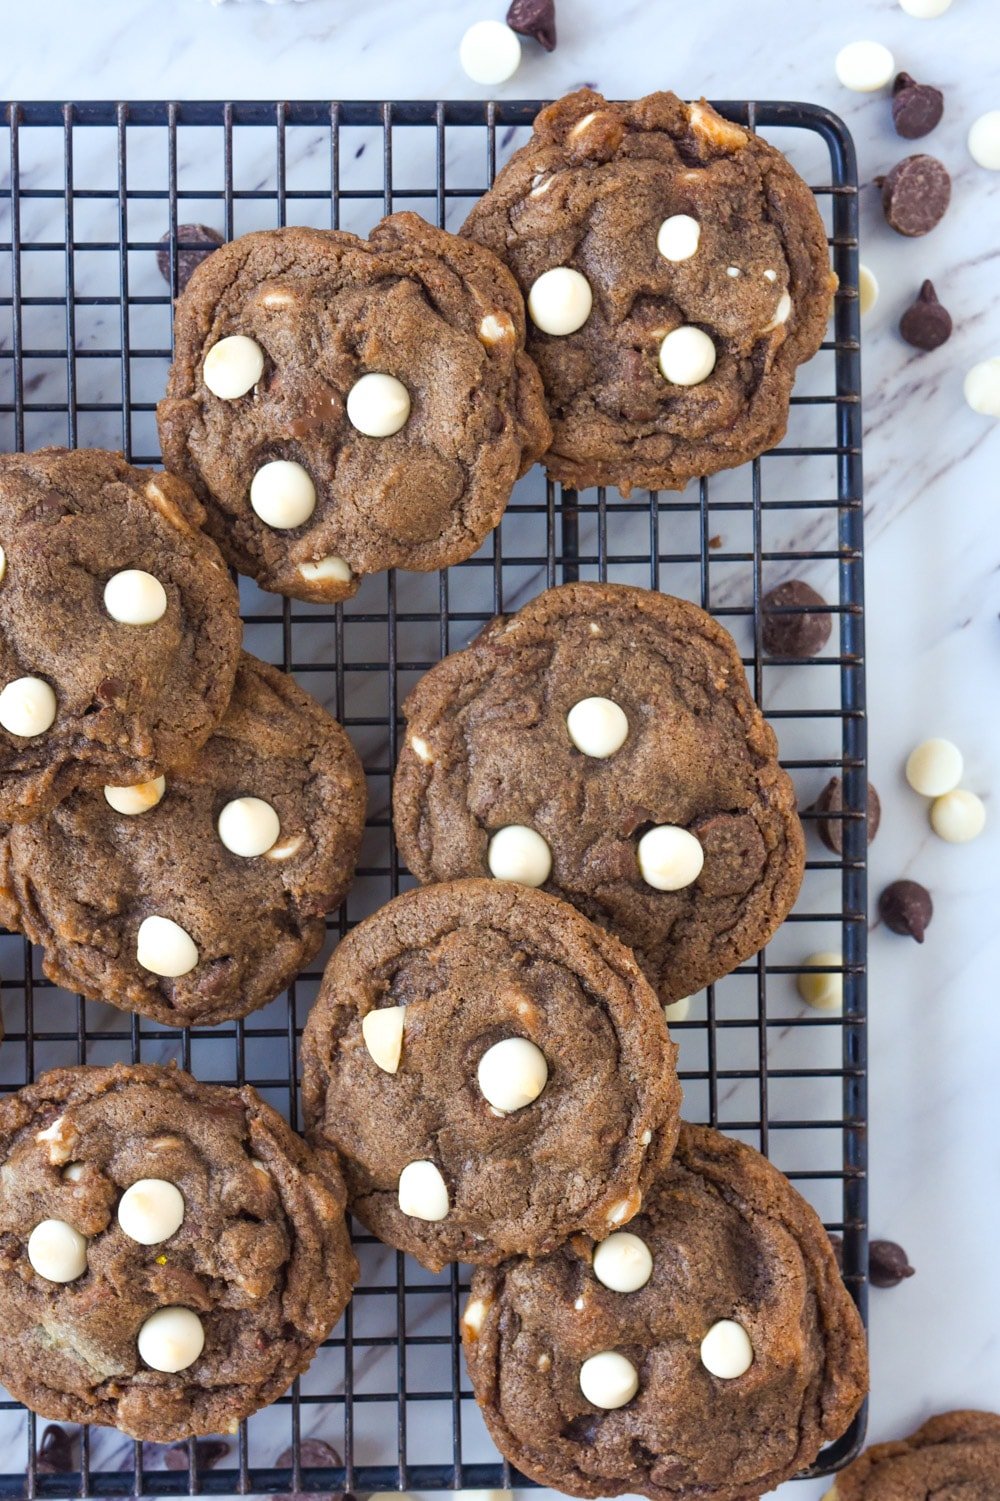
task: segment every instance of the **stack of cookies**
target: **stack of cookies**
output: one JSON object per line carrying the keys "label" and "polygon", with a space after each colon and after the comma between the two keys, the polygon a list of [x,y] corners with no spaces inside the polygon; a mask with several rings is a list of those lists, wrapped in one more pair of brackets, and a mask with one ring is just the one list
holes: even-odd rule
{"label": "stack of cookies", "polygon": [[[398,848],[420,884],[355,927],[334,951],[303,1035],[304,1142],[254,1095],[149,1066],[57,1070],[0,1105],[0,1374],[11,1391],[45,1416],[110,1423],[142,1439],[229,1430],[301,1372],[344,1307],[357,1271],[346,1233],[345,1205],[371,1232],[435,1270],[459,1260],[477,1267],[461,1330],[475,1393],[500,1450],[527,1475],[576,1495],[752,1498],[794,1473],[848,1426],[867,1386],[863,1332],[820,1221],[782,1176],[752,1149],[680,1120],[681,1096],[665,1011],[758,952],[796,901],[805,857],[793,792],[730,635],[693,604],[629,586],[583,582],[550,589],[431,670],[410,694],[392,807]],[[386,218],[368,238],[300,228],[251,234],[210,254],[177,303],[175,359],[159,418],[166,474],[140,473],[112,454],[47,452],[1,460],[0,916],[43,947],[46,972],[62,986],[169,1023],[213,1025],[265,1005],[312,959],[353,875],[364,821],[364,777],[344,731],[288,677],[242,653],[236,595],[225,564],[284,596],[339,602],[387,567],[438,569],[470,556],[500,520],[515,482],[539,457],[563,484],[669,487],[755,456],[783,434],[794,370],[819,347],[835,285],[813,196],[776,150],[711,111],[664,94],[621,106],[585,90],[549,108],[456,238],[408,213]]]}

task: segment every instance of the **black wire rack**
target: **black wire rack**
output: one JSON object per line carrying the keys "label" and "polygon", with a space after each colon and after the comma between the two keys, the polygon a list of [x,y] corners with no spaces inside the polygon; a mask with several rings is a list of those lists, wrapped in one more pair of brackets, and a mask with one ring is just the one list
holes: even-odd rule
{"label": "black wire rack", "polygon": [[[387,811],[404,694],[427,667],[469,640],[488,619],[556,583],[582,577],[635,583],[692,598],[723,621],[740,642],[752,691],[774,725],[805,809],[831,774],[843,777],[843,856],[832,858],[811,834],[806,880],[796,909],[767,950],[692,1000],[688,1019],[675,1025],[688,1117],[709,1122],[769,1153],[843,1239],[844,1280],[866,1312],[866,780],[857,177],[852,141],[837,118],[809,104],[722,102],[720,111],[774,141],[814,186],[840,280],[830,340],[800,373],[785,442],[753,463],[668,495],[560,491],[537,469],[519,484],[503,523],[473,559],[438,575],[390,574],[368,579],[355,599],[333,610],[275,598],[240,580],[248,649],[293,673],[342,720],[365,759],[371,812],[357,883],[344,909],[331,920],[326,951],[283,997],[243,1022],[182,1032],[66,994],[42,978],[38,953],[17,936],[0,936],[0,981],[6,1038],[0,1050],[0,1089],[15,1089],[51,1065],[174,1058],[203,1079],[250,1083],[297,1124],[297,1043],[328,952],[345,930],[410,882],[397,859]],[[158,463],[154,413],[171,354],[171,308],[185,223],[205,223],[228,239],[251,229],[297,222],[367,231],[382,213],[407,206],[455,229],[508,153],[525,139],[538,102],[169,103],[3,103],[0,113],[0,333],[0,451],[58,444],[120,448],[137,463]],[[107,1429],[67,1429],[71,1465],[56,1472],[36,1458],[45,1425],[10,1400],[0,1405],[0,1495],[74,1497],[400,1490],[523,1485],[486,1436],[462,1366],[457,1325],[468,1269],[433,1274],[357,1232],[363,1279],[343,1320],[290,1393],[214,1447],[138,1445]],[[827,651],[806,663],[766,657],[761,641],[761,596],[787,577],[807,577],[829,601],[835,629]],[[809,1011],[794,992],[804,958],[820,951],[844,977],[843,1013]],[[860,1447],[864,1414],[811,1471],[828,1474]]]}

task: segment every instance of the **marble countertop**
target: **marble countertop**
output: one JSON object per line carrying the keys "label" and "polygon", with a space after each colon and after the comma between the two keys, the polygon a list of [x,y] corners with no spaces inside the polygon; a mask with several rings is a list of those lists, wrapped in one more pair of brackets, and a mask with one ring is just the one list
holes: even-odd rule
{"label": "marble countertop", "polygon": [[[843,116],[856,138],[864,183],[912,149],[927,149],[944,159],[954,177],[954,201],[946,221],[925,240],[904,241],[885,227],[873,188],[864,194],[862,258],[881,282],[881,300],[863,322],[867,517],[868,682],[872,779],[882,796],[883,824],[871,853],[871,891],[902,875],[921,879],[934,892],[935,918],[922,947],[875,928],[870,955],[871,1228],[904,1244],[918,1274],[896,1290],[871,1293],[872,1439],[899,1436],[939,1409],[1000,1405],[1000,1336],[994,1294],[996,1249],[1000,1244],[1000,1042],[999,820],[994,798],[1000,730],[1000,531],[996,515],[1000,426],[965,407],[961,383],[969,365],[1000,352],[1000,176],[975,167],[964,146],[968,126],[980,112],[1000,106],[1000,34],[994,0],[957,0],[944,18],[926,23],[906,17],[894,0],[841,0],[837,6],[769,0],[738,6],[723,0],[559,0],[559,47],[551,57],[528,44],[520,74],[496,92],[508,98],[554,96],[586,81],[617,97],[667,86],[686,96],[797,98],[822,102]],[[35,0],[31,6],[5,7],[0,94],[5,99],[482,97],[457,65],[458,38],[471,21],[504,12],[501,0],[446,0],[431,7],[395,0],[360,6],[329,0],[279,7],[251,4],[213,8],[196,0]],[[945,89],[947,115],[933,137],[912,148],[893,135],[886,95],[849,94],[835,82],[832,58],[842,44],[868,35],[888,43],[900,67]],[[985,798],[990,822],[974,846],[947,846],[930,834],[924,806],[902,782],[901,765],[911,745],[933,733],[954,739],[966,752],[966,783]],[[954,316],[956,332],[943,350],[920,355],[894,331],[901,310],[927,275]],[[812,1481],[782,1488],[782,1497],[810,1501],[826,1487]]]}

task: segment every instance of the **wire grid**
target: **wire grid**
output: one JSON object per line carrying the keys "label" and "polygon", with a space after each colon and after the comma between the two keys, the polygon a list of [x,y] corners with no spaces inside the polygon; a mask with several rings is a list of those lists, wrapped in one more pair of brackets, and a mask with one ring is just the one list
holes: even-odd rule
{"label": "wire grid", "polygon": [[[707,1121],[769,1153],[844,1240],[845,1281],[866,1312],[866,772],[856,163],[850,138],[837,118],[811,105],[726,102],[721,113],[773,138],[814,184],[840,281],[831,340],[799,375],[786,442],[760,460],[672,495],[558,491],[537,469],[519,484],[502,525],[474,558],[440,575],[390,574],[366,580],[357,598],[334,610],[275,598],[240,580],[247,648],[292,672],[344,722],[366,762],[371,814],[355,890],[331,921],[326,950],[284,997],[242,1022],[183,1032],[65,994],[42,978],[38,956],[22,938],[0,937],[5,1042],[0,1050],[0,1088],[14,1089],[54,1064],[175,1059],[204,1079],[251,1083],[297,1123],[297,1042],[327,954],[346,929],[410,882],[398,862],[387,811],[404,694],[429,665],[467,642],[487,619],[556,583],[582,577],[642,584],[695,599],[737,635],[754,695],[774,724],[805,807],[830,775],[843,776],[843,857],[830,857],[813,839],[800,903],[768,949],[694,999],[689,1020],[675,1025],[688,1118]],[[153,413],[171,353],[170,313],[184,222],[206,221],[227,237],[277,223],[315,223],[365,232],[383,212],[410,206],[454,230],[508,153],[525,138],[538,103],[164,103],[3,104],[9,165],[0,186],[0,449],[59,444],[119,447],[137,463],[158,463]],[[80,1430],[71,1474],[44,1474],[34,1458],[43,1424],[11,1401],[0,1402],[0,1494],[61,1497],[494,1487],[525,1483],[495,1455],[462,1370],[457,1327],[468,1272],[457,1266],[435,1277],[355,1228],[363,1279],[341,1323],[289,1395],[243,1424],[218,1462],[187,1444],[185,1469],[169,1469],[161,1446],[136,1444],[107,1429]],[[804,663],[764,657],[761,640],[761,595],[788,576],[809,577],[833,602],[834,648]],[[824,949],[843,953],[844,1014],[803,1011],[793,988],[805,954]],[[828,1474],[861,1446],[864,1414],[812,1470]],[[310,1467],[301,1462],[304,1438],[324,1438],[339,1462]],[[170,249],[170,288],[155,269],[161,235]]]}

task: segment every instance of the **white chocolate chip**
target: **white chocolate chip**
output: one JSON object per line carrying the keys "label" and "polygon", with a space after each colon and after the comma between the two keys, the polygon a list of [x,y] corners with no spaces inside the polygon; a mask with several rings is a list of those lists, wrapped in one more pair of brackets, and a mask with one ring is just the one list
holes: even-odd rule
{"label": "white chocolate chip", "polygon": [[637,856],[640,873],[647,884],[660,891],[673,891],[682,889],[693,883],[700,873],[704,862],[704,853],[698,838],[679,826],[661,825],[649,830],[638,842]]}
{"label": "white chocolate chip", "polygon": [[261,305],[269,309],[283,308],[294,304],[297,300],[296,296],[286,288],[278,287],[265,287],[258,295],[257,299]]}
{"label": "white chocolate chip", "polygon": [[610,1225],[620,1224],[628,1221],[639,1211],[642,1201],[642,1193],[637,1189],[627,1198],[616,1202],[608,1212],[607,1220]]}
{"label": "white chocolate chip", "polygon": [[545,194],[550,188],[554,180],[555,174],[538,172],[534,175],[529,196],[533,198],[539,197]]}
{"label": "white chocolate chip", "polygon": [[844,956],[838,951],[820,951],[809,956],[803,963],[812,971],[800,973],[796,982],[798,991],[802,999],[815,1009],[832,1011],[843,1009],[843,975],[839,972],[829,973],[815,972],[819,970],[842,970]]}
{"label": "white chocolate chip", "polygon": [[725,1319],[717,1322],[708,1330],[701,1343],[700,1351],[702,1363],[710,1374],[722,1379],[733,1379],[743,1375],[750,1369],[754,1359],[752,1344],[744,1328],[735,1320]]}
{"label": "white chocolate chip", "polygon": [[699,221],[687,214],[676,214],[668,217],[661,224],[657,233],[657,249],[660,255],[669,262],[678,263],[690,258],[696,253],[699,245],[701,231]]}
{"label": "white chocolate chip", "polygon": [[79,1182],[83,1175],[85,1166],[83,1162],[76,1161],[68,1164],[62,1170],[61,1177],[65,1180],[74,1183]]}
{"label": "white chocolate chip", "polygon": [[280,832],[280,824],[277,812],[268,802],[254,796],[244,796],[228,802],[220,812],[217,825],[219,838],[227,850],[242,858],[252,858],[264,854],[277,842]]}
{"label": "white chocolate chip", "polygon": [[480,1059],[477,1072],[479,1087],[486,1101],[503,1114],[517,1111],[529,1105],[542,1094],[548,1079],[548,1065],[544,1054],[532,1041],[521,1037],[508,1037],[489,1047]]}
{"label": "white chocolate chip", "polygon": [[60,1115],[47,1127],[36,1133],[36,1142],[56,1142],[61,1141],[64,1122],[64,1116]]}
{"label": "white chocolate chip", "polygon": [[965,377],[963,389],[966,402],[977,413],[995,418],[1000,418],[1000,357],[992,357],[973,366]]}
{"label": "white chocolate chip", "polygon": [[173,1374],[188,1368],[201,1356],[205,1341],[204,1329],[200,1318],[192,1310],[178,1306],[167,1306],[159,1309],[144,1322],[139,1331],[137,1340],[138,1352],[143,1362],[153,1370]]}
{"label": "white chocolate chip", "polygon": [[303,562],[298,567],[299,574],[309,582],[321,582],[334,581],[345,584],[351,582],[353,576],[351,568],[344,558],[334,555],[329,555],[320,559]]}
{"label": "white chocolate chip", "polygon": [[772,283],[776,283],[778,276],[777,271],[769,268],[763,272],[765,279]]}
{"label": "white chocolate chip", "polygon": [[712,339],[702,330],[690,325],[682,325],[668,333],[662,341],[659,352],[659,367],[664,377],[669,383],[686,387],[695,386],[705,381],[713,372],[716,362],[716,350]]}
{"label": "white chocolate chip", "polygon": [[668,1024],[686,1020],[690,1010],[691,996],[685,996],[663,1006],[664,1017]]}
{"label": "white chocolate chip", "polygon": [[568,133],[568,139],[572,139],[587,129],[597,116],[597,111],[590,111],[574,124]]}
{"label": "white chocolate chip", "polygon": [[765,327],[763,332],[768,333],[784,325],[790,317],[792,309],[792,301],[790,295],[787,291],[782,293],[771,321]]}
{"label": "white chocolate chip", "polygon": [[361,1022],[362,1036],[371,1058],[380,1069],[390,1074],[395,1074],[399,1067],[403,1039],[406,1007],[402,1005],[374,1008],[366,1013]]}
{"label": "white chocolate chip", "polygon": [[460,43],[459,58],[462,68],[470,79],[481,85],[496,85],[507,81],[516,72],[521,60],[521,44],[516,32],[499,21],[490,19],[475,23],[466,30]]}
{"label": "white chocolate chip", "polygon": [[986,820],[986,812],[982,802],[973,792],[963,789],[955,789],[933,800],[930,811],[930,820],[933,830],[940,838],[952,843],[964,843],[976,838],[983,830]]}
{"label": "white chocolate chip", "polygon": [[741,274],[740,268],[735,266],[729,266],[726,270],[726,275],[733,279],[739,278]]}
{"label": "white chocolate chip", "polygon": [[578,271],[569,267],[553,267],[539,276],[530,289],[528,300],[528,311],[533,323],[543,332],[555,336],[566,336],[579,330],[587,321],[592,311],[593,297],[589,281]]}
{"label": "white chocolate chip", "polygon": [[606,759],[614,755],[625,742],[629,732],[628,718],[618,704],[606,697],[591,697],[578,701],[567,714],[567,727],[570,738],[576,748],[584,754],[595,759]]}
{"label": "white chocolate chip", "polygon": [[305,835],[300,833],[291,836],[272,846],[265,854],[265,858],[276,861],[283,861],[295,856],[305,843]]}
{"label": "white chocolate chip", "polygon": [[180,925],[170,919],[155,914],[144,919],[138,928],[136,954],[138,964],[148,971],[161,977],[178,978],[188,973],[197,966],[199,957],[197,948],[190,936]]}
{"label": "white chocolate chip", "polygon": [[347,416],[353,427],[368,437],[379,438],[394,435],[404,426],[410,416],[411,404],[409,391],[398,379],[385,373],[371,372],[359,377],[348,393],[346,405]]}
{"label": "white chocolate chip", "polygon": [[541,887],[550,876],[552,865],[551,851],[543,837],[531,828],[521,825],[511,825],[500,829],[490,838],[487,854],[487,863],[492,877],[534,887]]}
{"label": "white chocolate chip", "polygon": [[973,159],[979,166],[992,171],[1000,171],[1000,110],[991,110],[978,117],[970,128],[967,139],[968,149]]}
{"label": "white chocolate chip", "polygon": [[947,11],[950,7],[952,0],[899,0],[900,5],[904,12],[913,18],[924,19],[931,19],[939,17]]}
{"label": "white chocolate chip", "polygon": [[429,764],[433,762],[433,758],[426,740],[418,736],[411,736],[409,742],[410,746],[417,758],[425,764]]}
{"label": "white chocolate chip", "polygon": [[860,263],[858,283],[859,307],[862,316],[867,315],[876,305],[879,294],[879,286],[876,276],[868,266]]}
{"label": "white chocolate chip", "polygon": [[81,1276],[87,1268],[87,1240],[74,1228],[61,1219],[45,1219],[35,1226],[28,1239],[27,1252],[29,1262],[38,1275],[53,1283],[69,1283]]}
{"label": "white chocolate chip", "polygon": [[579,1383],[583,1395],[593,1406],[606,1410],[621,1408],[631,1401],[638,1389],[638,1372],[627,1358],[615,1351],[604,1351],[585,1360],[580,1368]]}
{"label": "white chocolate chip", "polygon": [[11,734],[24,738],[31,738],[47,731],[55,721],[57,706],[56,695],[48,683],[38,677],[26,676],[14,680],[6,685],[0,693],[0,726]]}
{"label": "white chocolate chip", "polygon": [[126,787],[107,785],[103,788],[105,798],[110,807],[118,813],[127,816],[135,816],[146,812],[159,804],[165,792],[165,779],[163,775],[149,781]]}
{"label": "white chocolate chip", "polygon": [[145,571],[137,569],[128,569],[116,573],[108,580],[104,590],[104,605],[109,615],[119,623],[134,625],[150,625],[160,620],[167,610],[167,595],[162,583],[154,576]]}
{"label": "white chocolate chip", "polygon": [[640,1140],[643,1147],[648,1147],[651,1143],[653,1134],[650,1129],[646,1129],[642,1134]]}
{"label": "white chocolate chip", "polygon": [[539,1372],[546,1373],[551,1369],[552,1361],[550,1354],[547,1352],[542,1352],[538,1357],[536,1363],[536,1367]]}
{"label": "white chocolate chip", "polygon": [[398,1201],[401,1212],[407,1216],[430,1222],[440,1222],[446,1218],[450,1205],[447,1187],[440,1171],[434,1163],[426,1160],[417,1160],[407,1164],[400,1175],[398,1186]]}
{"label": "white chocolate chip", "polygon": [[463,1313],[462,1318],[463,1325],[470,1335],[477,1337],[481,1331],[490,1305],[486,1300],[476,1298],[469,1300]]}
{"label": "white chocolate chip", "polygon": [[173,501],[166,496],[161,488],[154,481],[150,480],[145,487],[145,494],[164,519],[178,531],[188,533],[192,530],[190,524]]}
{"label": "white chocolate chip", "polygon": [[585,1300],[583,1296],[579,1296],[574,1302],[574,1307],[575,1311],[583,1311],[585,1307]]}
{"label": "white chocolate chip", "polygon": [[894,55],[881,43],[870,40],[863,40],[845,45],[835,56],[835,69],[837,78],[844,87],[857,92],[873,92],[886,86],[895,73]]}
{"label": "white chocolate chip", "polygon": [[962,754],[958,747],[948,740],[940,738],[931,738],[919,744],[908,756],[905,767],[905,777],[912,789],[923,796],[934,798],[949,792],[958,786],[963,773],[964,765]]}
{"label": "white chocolate chip", "polygon": [[251,1164],[255,1169],[269,1178],[271,1177],[270,1170],[259,1158],[251,1156],[249,1160]]}
{"label": "white chocolate chip", "polygon": [[647,1244],[638,1236],[628,1231],[614,1233],[598,1245],[593,1255],[593,1271],[598,1280],[608,1289],[625,1294],[634,1292],[645,1286],[652,1273],[653,1259]]}
{"label": "white chocolate chip", "polygon": [[693,133],[714,146],[725,151],[739,151],[745,147],[749,139],[747,132],[740,127],[720,116],[716,111],[697,102],[689,103],[689,122]]}
{"label": "white chocolate chip", "polygon": [[244,335],[233,335],[221,339],[206,354],[203,366],[203,380],[211,393],[223,400],[238,399],[250,391],[260,378],[264,368],[264,352],[254,340]]}
{"label": "white chocolate chip", "polygon": [[167,1240],[180,1228],[185,1216],[185,1206],[183,1196],[174,1184],[164,1179],[150,1178],[136,1181],[124,1192],[118,1206],[117,1216],[120,1227],[125,1235],[139,1244],[147,1246],[155,1245]]}
{"label": "white chocolate chip", "polygon": [[255,513],[269,528],[284,530],[296,528],[306,522],[315,511],[316,495],[314,483],[303,466],[291,460],[274,460],[263,465],[254,476],[250,488],[250,502]]}
{"label": "white chocolate chip", "polygon": [[480,341],[485,345],[490,346],[511,340],[514,336],[515,331],[513,322],[507,313],[501,310],[486,314],[481,320],[478,333]]}

